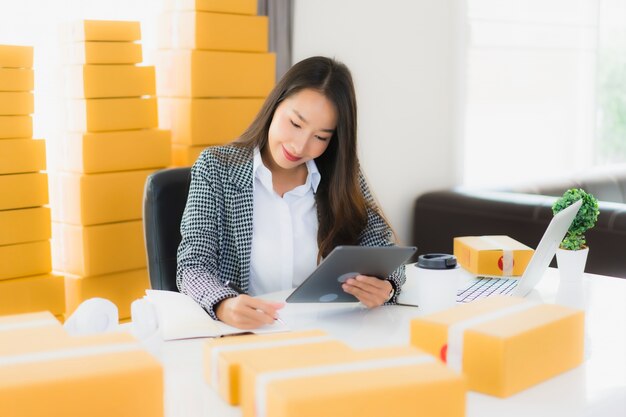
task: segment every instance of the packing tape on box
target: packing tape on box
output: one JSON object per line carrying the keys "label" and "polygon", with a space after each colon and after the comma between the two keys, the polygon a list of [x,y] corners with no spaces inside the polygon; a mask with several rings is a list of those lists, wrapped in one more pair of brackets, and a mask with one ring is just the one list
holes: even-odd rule
{"label": "packing tape on box", "polygon": [[45,362],[59,360],[81,358],[111,353],[117,353],[143,350],[138,343],[117,343],[119,344],[99,345],[72,348],[50,351],[46,351],[34,353],[22,354],[0,357],[0,367],[5,366],[10,366],[19,365],[27,363]]}
{"label": "packing tape on box", "polygon": [[540,305],[540,302],[526,300],[521,303],[494,311],[489,312],[469,319],[463,320],[453,324],[448,327],[448,337],[446,357],[446,362],[450,367],[458,372],[462,372],[463,346],[464,333],[468,328],[520,312],[525,311]]}
{"label": "packing tape on box", "polygon": [[0,324],[0,332],[5,331],[11,331],[21,329],[33,328],[40,327],[44,327],[52,325],[59,325],[59,322],[55,319],[49,318],[51,319],[42,319],[22,322],[14,323],[10,323]]}
{"label": "packing tape on box", "polygon": [[492,239],[486,236],[480,236],[480,240],[481,239],[489,244],[494,246],[498,248],[502,248],[503,253],[502,260],[502,266],[503,276],[512,276],[513,272],[513,261],[514,257],[513,252],[513,248],[501,242]]}
{"label": "packing tape on box", "polygon": [[317,336],[315,337],[308,337],[284,340],[246,343],[231,345],[216,346],[211,348],[211,379],[213,387],[217,387],[219,382],[218,361],[219,354],[223,352],[229,352],[276,347],[294,346],[311,343],[330,341],[335,340],[328,336]]}
{"label": "packing tape on box", "polygon": [[255,393],[256,417],[266,417],[267,413],[267,385],[272,382],[279,380],[306,377],[310,377],[352,372],[366,371],[409,366],[433,362],[435,361],[434,357],[427,355],[421,355],[417,356],[409,356],[397,358],[389,358],[369,360],[320,366],[293,369],[263,373],[256,378],[255,385]]}

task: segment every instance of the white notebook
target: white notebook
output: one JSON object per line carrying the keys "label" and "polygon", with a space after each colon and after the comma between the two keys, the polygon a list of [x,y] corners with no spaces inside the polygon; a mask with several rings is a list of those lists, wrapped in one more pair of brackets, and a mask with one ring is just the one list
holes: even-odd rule
{"label": "white notebook", "polygon": [[[212,319],[205,310],[187,295],[173,291],[147,290],[144,299],[148,300],[155,308],[157,317],[159,331],[164,341],[171,340],[210,337],[218,337],[251,332],[236,328]],[[291,330],[283,323],[277,321],[273,324],[250,331],[257,334],[264,333],[284,332]]]}

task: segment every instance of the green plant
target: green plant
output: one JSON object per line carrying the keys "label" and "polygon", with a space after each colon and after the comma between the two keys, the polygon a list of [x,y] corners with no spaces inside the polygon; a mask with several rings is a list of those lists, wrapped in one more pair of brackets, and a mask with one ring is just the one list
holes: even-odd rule
{"label": "green plant", "polygon": [[581,199],[583,200],[582,205],[577,214],[560,246],[562,249],[573,250],[579,250],[586,248],[586,242],[584,234],[587,230],[591,229],[595,224],[599,215],[598,201],[593,195],[586,192],[582,189],[577,189],[573,188],[568,190],[556,201],[552,207],[553,214],[557,213]]}

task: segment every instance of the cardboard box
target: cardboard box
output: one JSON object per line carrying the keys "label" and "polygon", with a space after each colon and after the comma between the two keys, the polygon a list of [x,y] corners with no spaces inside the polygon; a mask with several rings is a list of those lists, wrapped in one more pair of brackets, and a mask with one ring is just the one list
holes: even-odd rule
{"label": "cardboard box", "polygon": [[157,55],[157,89],[161,96],[182,97],[232,97],[262,98],[268,95],[275,83],[275,53],[252,53],[188,50],[161,50]]}
{"label": "cardboard box", "polygon": [[66,93],[69,98],[106,98],[139,97],[147,95],[154,95],[156,91],[155,71],[153,66],[117,65],[85,65],[73,66],[66,68]]}
{"label": "cardboard box", "polygon": [[50,273],[51,269],[51,256],[50,241],[45,241],[33,242],[10,245],[0,246],[0,280]]}
{"label": "cardboard box", "polygon": [[533,249],[507,236],[467,236],[454,238],[454,253],[460,265],[473,274],[482,275],[507,276],[521,276],[529,262],[534,252]]}
{"label": "cardboard box", "polygon": [[[318,330],[310,330],[285,333],[265,334],[254,334],[225,338],[211,339],[204,345],[204,373],[207,383],[217,390],[221,397],[231,405],[239,405],[241,356],[254,349],[265,349],[284,345],[295,346],[302,344],[315,343],[331,341],[325,332]],[[341,344],[337,347],[342,350],[345,345]]]}
{"label": "cardboard box", "polygon": [[51,176],[50,181],[52,216],[52,221],[86,226],[132,220],[140,220],[142,216],[144,187],[147,178],[154,170],[143,170],[139,171],[128,171],[94,174],[80,174],[60,172]]}
{"label": "cardboard box", "polygon": [[0,139],[11,138],[32,138],[33,132],[32,118],[29,114],[28,116],[0,116]]}
{"label": "cardboard box", "polygon": [[258,16],[216,13],[188,11],[166,13],[159,16],[158,46],[163,49],[193,49],[250,52],[268,52],[268,16]]}
{"label": "cardboard box", "polygon": [[159,121],[161,127],[172,130],[172,143],[184,145],[210,145],[227,143],[239,137],[249,126],[263,105],[264,99],[249,99],[245,98],[237,99],[217,98],[213,99],[193,98],[162,98],[158,100]]}
{"label": "cardboard box", "polygon": [[75,42],[64,45],[63,50],[65,64],[137,64],[143,61],[142,47],[140,43],[126,42],[107,42],[99,41],[97,42]]}
{"label": "cardboard box", "polygon": [[[19,353],[2,356],[0,367],[0,404],[4,404],[2,417],[20,417],[45,415],[49,417],[84,416],[89,415],[125,417],[150,416],[163,417],[163,370],[159,362],[142,348],[140,344],[125,335],[128,341],[120,341],[121,334],[108,334],[108,343],[102,335],[98,337],[69,338],[67,345],[29,354]],[[82,341],[82,346],[76,346]]]}
{"label": "cardboard box", "polygon": [[69,130],[77,132],[91,132],[125,130],[153,128],[158,127],[157,103],[156,98],[109,98],[107,99],[75,99],[69,101]]}
{"label": "cardboard box", "polygon": [[333,410],[333,415],[388,416],[464,416],[466,387],[462,376],[446,367],[431,356],[411,347],[402,346],[346,352],[324,355],[314,350],[307,352],[273,351],[264,356],[245,361],[242,365],[242,413],[244,417],[262,416],[283,417],[310,417],[324,415]]}
{"label": "cardboard box", "polygon": [[24,173],[41,171],[46,169],[46,150],[45,141],[40,139],[2,139],[0,142],[0,175],[16,173]]}
{"label": "cardboard box", "polygon": [[0,210],[24,208],[41,206],[48,203],[48,187],[47,174],[43,173],[25,173],[23,174],[0,175]]}
{"label": "cardboard box", "polygon": [[146,267],[146,260],[142,220],[91,226],[77,226],[53,222],[52,226],[53,244],[53,261],[54,269],[68,274],[82,276],[93,276],[144,268]]}
{"label": "cardboard box", "polygon": [[65,310],[64,277],[60,275],[50,274],[44,274],[0,281],[0,315],[11,314],[16,314],[46,310],[55,315],[63,314]]}
{"label": "cardboard box", "polygon": [[33,47],[29,46],[0,45],[0,67],[11,68],[32,68],[33,64]]}
{"label": "cardboard box", "polygon": [[257,15],[257,4],[256,0],[164,0],[164,10],[199,11],[252,15]]}
{"label": "cardboard box", "polygon": [[[0,315],[0,356],[12,353],[18,353],[41,345],[50,339],[60,339],[68,336],[61,324],[51,312],[45,311],[35,310],[35,312],[27,313],[8,313]],[[4,295],[4,292],[0,292],[0,301],[10,297],[10,295]],[[0,288],[4,288],[4,283],[11,281],[0,282]],[[1,309],[5,304],[0,304]]]}
{"label": "cardboard box", "polygon": [[453,368],[463,372],[467,376],[469,389],[475,391],[504,398],[544,381],[581,364],[583,359],[584,313],[558,305],[540,304],[518,297],[494,296],[453,308],[445,311],[414,319],[411,323],[411,344],[443,359]]}
{"label": "cardboard box", "polygon": [[29,92],[0,92],[0,115],[28,115],[34,113],[34,100],[33,93]]}
{"label": "cardboard box", "polygon": [[211,145],[192,146],[182,145],[172,145],[172,166],[179,167],[192,166],[193,164],[198,158],[204,149]]}
{"label": "cardboard box", "polygon": [[49,207],[36,207],[31,208],[12,210],[6,210],[0,211],[0,246],[37,241],[49,240],[51,237],[51,216]]}
{"label": "cardboard box", "polygon": [[150,289],[150,283],[147,268],[136,270],[103,275],[86,277],[70,275],[66,275],[65,282],[66,315],[71,315],[82,302],[90,298],[99,297],[108,299],[118,306],[119,319],[126,319],[131,318],[131,303],[135,300],[144,296],[146,289]]}
{"label": "cardboard box", "polygon": [[105,172],[162,168],[171,164],[170,131],[154,129],[139,130],[111,132],[87,133],[77,133],[69,134],[62,138],[58,147],[52,150],[57,153],[57,161],[59,161],[59,168],[68,171],[88,174]]}
{"label": "cardboard box", "polygon": [[141,40],[141,33],[140,22],[136,21],[121,21],[117,20],[113,21],[101,20],[83,20],[69,25],[65,28],[68,32],[62,33],[66,41],[82,42],[83,41],[120,41],[131,42]]}
{"label": "cardboard box", "polygon": [[0,68],[0,91],[32,91],[34,88],[34,73],[32,69],[22,68]]}

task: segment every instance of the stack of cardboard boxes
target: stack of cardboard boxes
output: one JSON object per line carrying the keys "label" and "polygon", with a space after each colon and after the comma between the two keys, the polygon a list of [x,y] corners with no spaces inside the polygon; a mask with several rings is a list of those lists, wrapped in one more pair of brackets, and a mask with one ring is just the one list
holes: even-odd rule
{"label": "stack of cardboard boxes", "polygon": [[190,166],[207,146],[227,143],[235,139],[246,129],[261,107],[265,98],[275,84],[275,55],[268,52],[268,19],[264,16],[256,16],[257,0],[197,0],[175,1],[165,1],[166,11],[159,19],[159,53],[157,57],[157,82],[159,94],[159,114],[162,127],[172,131],[172,162],[174,166]]}
{"label": "stack of cardboard boxes", "polygon": [[85,299],[99,297],[110,299],[117,305],[121,319],[130,318],[130,303],[143,295],[149,284],[143,238],[142,203],[145,180],[150,173],[169,164],[170,156],[169,131],[158,130],[154,67],[136,65],[142,57],[139,41],[141,37],[139,22],[112,21],[82,21],[69,27],[66,34],[69,64],[66,68],[66,91],[68,106],[69,133],[61,140],[61,170],[51,177],[53,248],[53,268],[67,274],[65,289],[68,315]]}
{"label": "stack of cardboard boxes", "polygon": [[0,45],[0,315],[45,310],[55,315],[63,315],[65,306],[64,300],[63,277],[52,274],[50,239],[51,235],[50,218],[50,209],[45,206],[48,202],[48,175],[42,171],[46,169],[46,152],[44,139],[33,139],[32,114],[34,110],[33,47]]}

